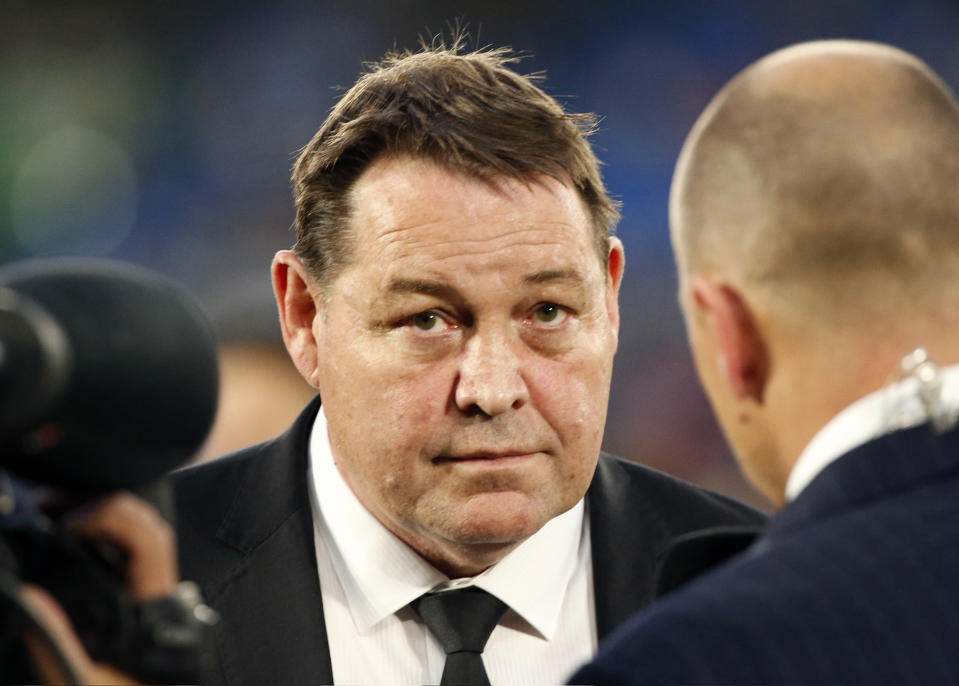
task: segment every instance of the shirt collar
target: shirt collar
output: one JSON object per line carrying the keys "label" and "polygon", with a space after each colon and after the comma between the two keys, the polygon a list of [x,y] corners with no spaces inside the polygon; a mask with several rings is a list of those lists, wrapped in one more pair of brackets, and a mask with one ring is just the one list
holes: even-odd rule
{"label": "shirt collar", "polygon": [[[788,478],[785,491],[786,501],[792,501],[823,470],[834,461],[858,446],[877,438],[895,429],[906,429],[920,424],[927,420],[927,414],[918,397],[918,380],[911,377],[884,387],[859,399],[841,411],[816,434],[800,455]],[[941,401],[945,409],[959,408],[959,365],[941,368]]]}
{"label": "shirt collar", "polygon": [[336,467],[329,442],[326,419],[321,406],[310,436],[311,492],[318,529],[329,549],[334,568],[345,592],[351,615],[358,631],[366,634],[378,623],[426,592],[475,585],[497,596],[547,640],[555,634],[567,587],[576,569],[584,540],[585,510],[582,498],[571,510],[554,518],[493,566],[475,577],[451,580],[427,562],[388,530],[360,503]]}

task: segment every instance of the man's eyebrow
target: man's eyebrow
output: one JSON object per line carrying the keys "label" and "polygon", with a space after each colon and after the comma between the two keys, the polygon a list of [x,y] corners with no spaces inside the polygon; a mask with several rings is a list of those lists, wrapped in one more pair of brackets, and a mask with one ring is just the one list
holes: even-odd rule
{"label": "man's eyebrow", "polygon": [[[462,300],[462,295],[458,289],[445,282],[427,279],[409,278],[394,278],[387,284],[387,293],[392,295],[415,294],[426,295],[448,300]],[[523,283],[527,285],[537,285],[558,282],[566,282],[580,289],[585,288],[585,280],[579,271],[573,268],[562,268],[540,270],[523,276]]]}
{"label": "man's eyebrow", "polygon": [[391,280],[387,287],[387,292],[393,294],[405,294],[407,293],[428,295],[444,299],[455,299],[459,298],[459,292],[452,286],[443,282],[423,279],[399,278]]}
{"label": "man's eyebrow", "polygon": [[574,284],[584,284],[585,280],[577,270],[572,268],[564,268],[560,269],[550,269],[542,270],[526,275],[523,280],[525,284],[542,284],[559,281],[573,282]]}

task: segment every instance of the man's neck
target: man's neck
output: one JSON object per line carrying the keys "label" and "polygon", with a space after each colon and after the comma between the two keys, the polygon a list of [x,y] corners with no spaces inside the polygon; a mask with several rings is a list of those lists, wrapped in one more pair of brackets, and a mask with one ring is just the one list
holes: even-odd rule
{"label": "man's neck", "polygon": [[940,334],[939,340],[931,339],[928,344],[914,341],[863,339],[855,346],[848,340],[836,343],[831,352],[820,349],[811,354],[796,350],[780,356],[783,362],[767,397],[776,409],[770,415],[779,444],[783,478],[779,491],[785,499],[786,482],[803,452],[816,435],[835,417],[855,402],[888,386],[903,375],[901,365],[903,357],[921,345],[927,349],[929,357],[941,367],[959,363],[959,347]]}

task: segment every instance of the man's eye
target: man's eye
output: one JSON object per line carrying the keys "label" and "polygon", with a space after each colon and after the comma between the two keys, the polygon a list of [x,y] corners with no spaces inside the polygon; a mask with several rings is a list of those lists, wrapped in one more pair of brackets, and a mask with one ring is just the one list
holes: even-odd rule
{"label": "man's eye", "polygon": [[414,327],[422,331],[439,331],[444,325],[444,320],[436,312],[430,311],[425,311],[412,316],[410,321]]}
{"label": "man's eye", "polygon": [[568,316],[568,311],[564,308],[554,303],[544,303],[537,306],[534,312],[534,317],[537,323],[552,325],[557,325],[563,323]]}

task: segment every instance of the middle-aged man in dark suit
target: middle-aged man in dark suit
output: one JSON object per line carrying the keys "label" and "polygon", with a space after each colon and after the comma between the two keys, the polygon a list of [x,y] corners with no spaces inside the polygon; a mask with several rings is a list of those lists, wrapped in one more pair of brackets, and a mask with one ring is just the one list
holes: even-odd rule
{"label": "middle-aged man in dark suit", "polygon": [[600,453],[619,319],[617,295],[624,264],[622,243],[610,234],[618,214],[601,181],[596,158],[586,140],[593,119],[568,113],[529,79],[509,70],[510,54],[500,49],[462,53],[458,45],[389,56],[369,70],[343,97],[294,165],[297,244],[274,257],[273,278],[284,340],[294,363],[319,393],[286,435],[179,475],[178,520],[183,576],[200,582],[209,603],[221,614],[214,647],[217,665],[210,682],[227,684],[406,683],[558,683],[595,652],[597,640],[655,597],[657,564],[676,537],[701,530],[758,524],[763,517],[743,505]]}
{"label": "middle-aged man in dark suit", "polygon": [[693,128],[678,161],[671,197],[671,225],[680,274],[680,296],[700,377],[745,472],[769,497],[787,504],[747,552],[672,594],[625,626],[603,649],[595,662],[572,677],[576,683],[701,684],[959,684],[959,428],[959,106],[947,87],[918,59],[892,47],[853,41],[822,41],[785,48],[747,68],[717,95]]}

